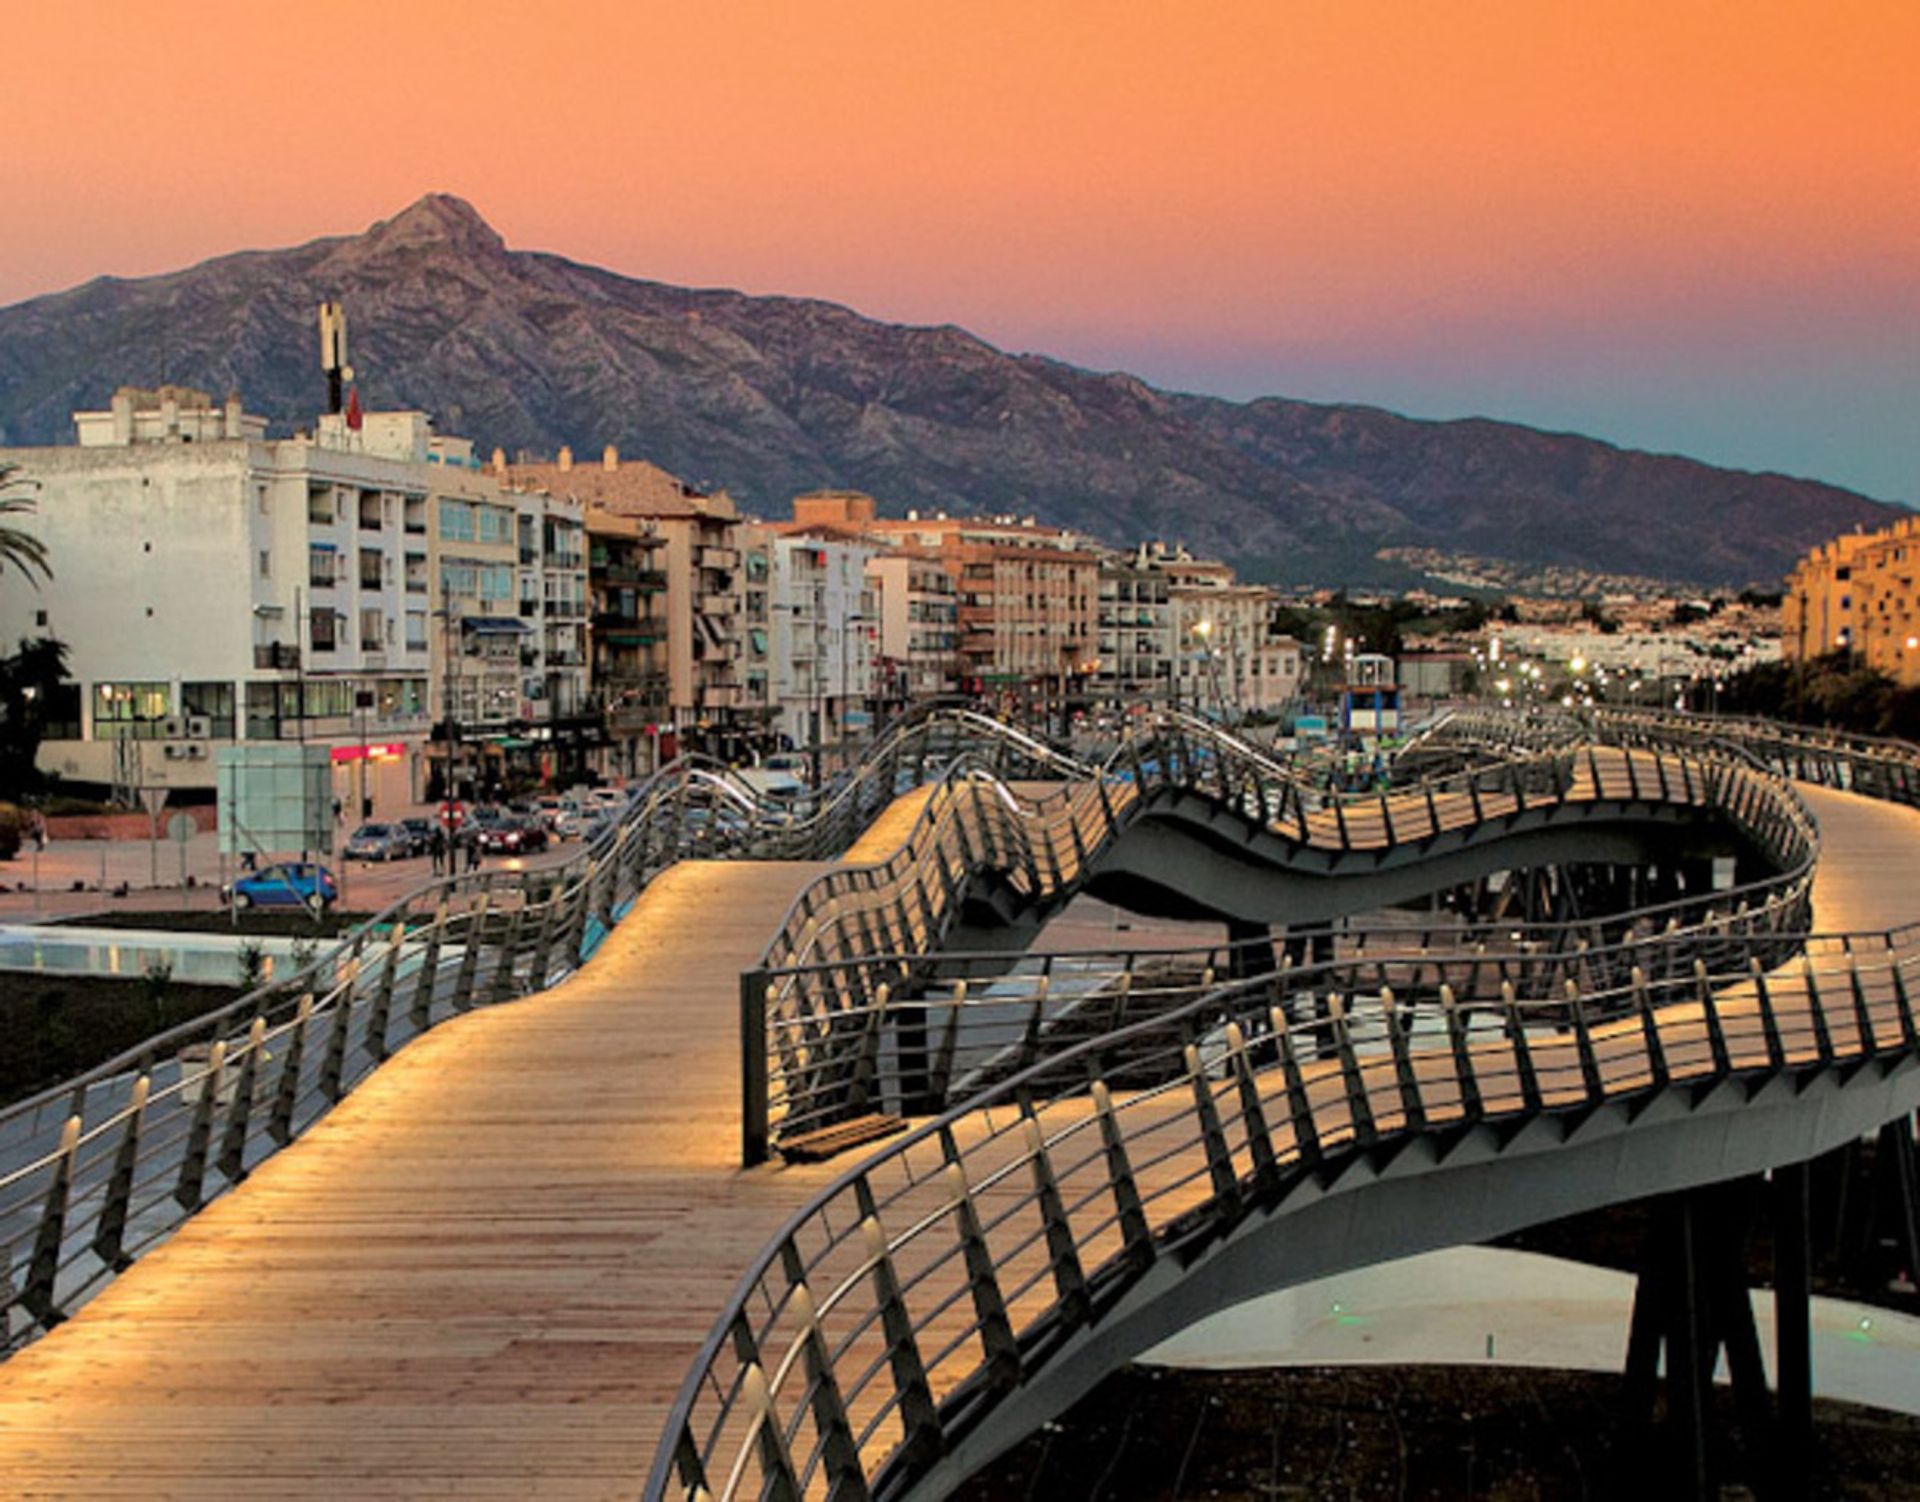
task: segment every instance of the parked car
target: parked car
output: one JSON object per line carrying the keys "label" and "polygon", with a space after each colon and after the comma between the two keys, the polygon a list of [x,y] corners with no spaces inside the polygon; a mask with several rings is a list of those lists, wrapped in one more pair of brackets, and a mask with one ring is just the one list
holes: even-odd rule
{"label": "parked car", "polygon": [[589,818],[577,809],[564,805],[552,818],[550,827],[553,837],[560,840],[568,840],[581,838],[588,826]]}
{"label": "parked car", "polygon": [[288,862],[276,864],[238,878],[221,893],[237,909],[256,907],[300,907],[323,910],[338,900],[338,890],[332,872],[313,863]]}
{"label": "parked car", "polygon": [[434,820],[422,817],[409,817],[399,821],[399,827],[404,830],[410,842],[413,854],[420,855],[428,853],[431,849],[436,826]]}
{"label": "parked car", "polygon": [[388,861],[407,857],[413,854],[412,837],[400,825],[381,823],[367,823],[359,827],[347,841],[344,851],[345,858],[367,861]]}
{"label": "parked car", "polygon": [[485,852],[499,854],[521,854],[544,849],[547,844],[547,832],[537,819],[528,816],[504,815],[480,826],[478,837],[480,849]]}

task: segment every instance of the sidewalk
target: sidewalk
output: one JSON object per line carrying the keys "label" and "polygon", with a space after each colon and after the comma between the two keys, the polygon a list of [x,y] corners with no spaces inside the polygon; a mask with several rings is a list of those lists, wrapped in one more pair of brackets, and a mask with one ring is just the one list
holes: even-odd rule
{"label": "sidewalk", "polygon": [[[0,863],[0,922],[142,910],[220,908],[219,888],[237,873],[237,861],[220,856],[217,835],[210,830],[198,833],[183,847],[166,835],[167,814],[162,814],[159,839],[52,839],[43,853],[28,839],[14,859]],[[345,862],[337,851],[358,824],[342,821],[336,828],[335,848],[320,857],[342,884],[340,907],[357,911],[377,910],[433,877],[428,856],[387,863]],[[564,842],[525,859],[529,868],[570,860],[578,845]],[[377,821],[388,822],[408,817],[433,817],[438,805],[423,804],[378,811]]]}

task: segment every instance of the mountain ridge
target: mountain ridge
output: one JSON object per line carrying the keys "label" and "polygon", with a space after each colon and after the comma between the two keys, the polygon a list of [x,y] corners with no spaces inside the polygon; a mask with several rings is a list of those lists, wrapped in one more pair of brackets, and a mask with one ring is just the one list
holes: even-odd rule
{"label": "mountain ridge", "polygon": [[1183,540],[1269,578],[1363,579],[1379,548],[1435,548],[1520,562],[1727,584],[1777,578],[1805,548],[1856,525],[1880,525],[1905,510],[1819,481],[1726,468],[1488,418],[1416,419],[1376,406],[1264,397],[1243,402],[1158,388],[1126,371],[1091,371],[1041,353],[1006,353],[956,324],[889,324],[827,300],[648,282],[543,251],[515,250],[462,198],[433,193],[357,235],[328,236],[286,249],[241,250],[151,278],[102,278],[0,309],[0,442],[67,442],[72,409],[101,406],[116,386],[168,379],[241,396],[280,430],[311,423],[321,392],[310,325],[323,296],[345,300],[364,403],[418,407],[486,449],[596,452],[607,442],[778,516],[792,494],[826,485],[868,490],[893,514],[910,507],[1029,512],[1121,543],[1152,536]]}

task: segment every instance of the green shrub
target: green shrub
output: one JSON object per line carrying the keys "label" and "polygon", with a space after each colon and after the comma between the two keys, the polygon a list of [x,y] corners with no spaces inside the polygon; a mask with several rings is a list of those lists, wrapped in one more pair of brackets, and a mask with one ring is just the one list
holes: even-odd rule
{"label": "green shrub", "polygon": [[0,803],[0,860],[11,860],[19,851],[28,827],[27,816],[16,806],[9,803]]}

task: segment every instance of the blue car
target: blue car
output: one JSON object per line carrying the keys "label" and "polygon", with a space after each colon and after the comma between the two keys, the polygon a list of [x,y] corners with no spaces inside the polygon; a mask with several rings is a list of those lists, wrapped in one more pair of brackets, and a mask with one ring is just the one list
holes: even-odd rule
{"label": "blue car", "polygon": [[227,889],[226,895],[234,908],[269,907],[304,908],[322,912],[338,899],[338,891],[332,872],[313,863],[288,862],[276,864],[238,878]]}

